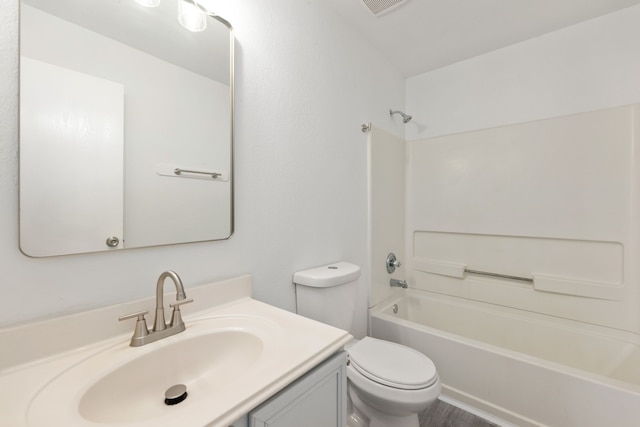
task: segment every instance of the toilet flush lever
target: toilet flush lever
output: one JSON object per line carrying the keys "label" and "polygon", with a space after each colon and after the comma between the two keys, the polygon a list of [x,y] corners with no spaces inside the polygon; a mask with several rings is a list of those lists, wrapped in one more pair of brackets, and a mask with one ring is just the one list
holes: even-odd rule
{"label": "toilet flush lever", "polygon": [[394,272],[396,268],[401,266],[401,262],[397,259],[395,254],[393,253],[389,253],[386,260],[386,269],[389,274],[390,274]]}

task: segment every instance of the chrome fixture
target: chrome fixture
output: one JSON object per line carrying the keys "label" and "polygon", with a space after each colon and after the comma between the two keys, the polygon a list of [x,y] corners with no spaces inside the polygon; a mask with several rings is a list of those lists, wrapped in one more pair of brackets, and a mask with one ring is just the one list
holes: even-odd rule
{"label": "chrome fixture", "polygon": [[404,124],[408,123],[412,118],[412,116],[405,113],[401,111],[397,110],[390,110],[392,109],[389,110],[390,116],[392,116],[395,114],[399,114],[402,118]]}
{"label": "chrome fixture", "polygon": [[180,403],[186,399],[188,395],[186,386],[183,384],[176,384],[165,391],[165,396],[164,403],[169,406],[174,405]]}
{"label": "chrome fixture", "polygon": [[367,133],[367,132],[371,131],[372,127],[371,122],[364,124],[361,125],[361,130],[363,133]]}
{"label": "chrome fixture", "polygon": [[[129,314],[119,317],[119,321],[135,318],[137,319],[135,328],[130,345],[134,347],[141,346],[167,337],[184,331],[186,328],[181,316],[180,305],[193,302],[193,299],[187,299],[181,279],[174,271],[165,271],[160,276],[157,282],[156,289],[156,304],[154,324],[152,331],[148,331],[145,316],[149,311],[142,311]],[[164,313],[164,297],[163,293],[165,280],[167,277],[173,280],[176,290],[176,302],[170,305],[173,309],[171,320],[169,324],[166,324]]]}
{"label": "chrome fixture", "polygon": [[120,242],[119,238],[115,236],[111,236],[106,239],[106,242],[105,242],[107,246],[112,248],[118,246]]}
{"label": "chrome fixture", "polygon": [[173,171],[175,175],[181,175],[182,173],[199,174],[209,175],[214,179],[218,178],[223,175],[221,174],[223,173],[215,172],[202,171],[192,170],[181,169],[176,167]]}
{"label": "chrome fixture", "polygon": [[390,280],[390,286],[392,287],[396,287],[407,288],[408,286],[405,280],[391,279]]}
{"label": "chrome fixture", "polygon": [[389,253],[386,259],[386,269],[389,274],[393,273],[394,272],[396,268],[401,266],[401,262],[397,259],[395,254],[393,253]]}
{"label": "chrome fixture", "polygon": [[533,278],[517,276],[501,274],[475,270],[465,268],[464,273],[493,277],[512,280],[528,282],[533,283],[534,279]]}

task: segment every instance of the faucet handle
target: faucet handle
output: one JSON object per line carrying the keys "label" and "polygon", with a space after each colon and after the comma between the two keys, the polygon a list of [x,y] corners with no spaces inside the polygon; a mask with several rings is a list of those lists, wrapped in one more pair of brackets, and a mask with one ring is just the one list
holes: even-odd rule
{"label": "faucet handle", "polygon": [[178,300],[173,303],[174,304],[169,304],[170,306],[171,307],[175,309],[179,309],[179,306],[186,304],[191,303],[194,301],[192,298],[187,298],[189,299]]}
{"label": "faucet handle", "polygon": [[134,345],[134,342],[139,340],[143,337],[149,335],[149,333],[144,315],[148,314],[148,310],[128,314],[122,316],[118,318],[119,321],[128,320],[128,319],[137,318],[135,329],[131,341],[131,345],[133,346],[142,345],[140,344]]}
{"label": "faucet handle", "polygon": [[169,305],[173,308],[172,316],[170,323],[170,327],[174,327],[180,325],[184,325],[181,315],[180,306],[186,304],[193,302],[192,298],[181,300]]}
{"label": "faucet handle", "polygon": [[149,311],[147,310],[145,311],[135,312],[121,316],[117,319],[120,321],[126,320],[138,317],[138,320],[144,319],[144,317]]}

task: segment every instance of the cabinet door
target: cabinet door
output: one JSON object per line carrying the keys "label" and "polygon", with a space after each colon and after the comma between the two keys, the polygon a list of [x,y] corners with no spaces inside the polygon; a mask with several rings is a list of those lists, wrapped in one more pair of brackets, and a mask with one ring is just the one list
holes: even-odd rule
{"label": "cabinet door", "polygon": [[258,407],[249,414],[250,427],[346,427],[346,395],[347,387],[345,365],[346,367],[346,352],[340,352],[326,361],[275,396]]}
{"label": "cabinet door", "polygon": [[232,423],[231,424],[229,427],[248,427],[249,425],[248,416],[246,413],[245,415],[234,422]]}

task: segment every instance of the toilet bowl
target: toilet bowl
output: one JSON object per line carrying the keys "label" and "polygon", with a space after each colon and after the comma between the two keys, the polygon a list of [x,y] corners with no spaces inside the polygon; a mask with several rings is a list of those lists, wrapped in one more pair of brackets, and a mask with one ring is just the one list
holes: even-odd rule
{"label": "toilet bowl", "polygon": [[441,384],[434,365],[426,356],[409,347],[394,343],[369,337],[364,338],[347,349],[349,364],[347,368],[349,406],[348,423],[350,427],[419,427],[418,413],[424,410],[437,399],[441,390]]}
{"label": "toilet bowl", "polygon": [[[418,413],[426,409],[440,394],[441,384],[435,367],[431,360],[423,354],[406,346],[370,337],[366,337],[347,346],[348,359],[347,375],[348,383],[348,427],[419,427]],[[296,286],[296,301],[298,314],[350,331],[356,294],[356,286],[360,271],[358,266],[344,262],[329,265],[295,273],[293,279]]]}

